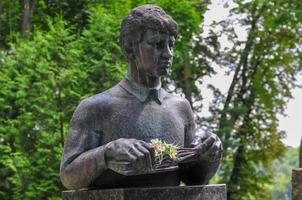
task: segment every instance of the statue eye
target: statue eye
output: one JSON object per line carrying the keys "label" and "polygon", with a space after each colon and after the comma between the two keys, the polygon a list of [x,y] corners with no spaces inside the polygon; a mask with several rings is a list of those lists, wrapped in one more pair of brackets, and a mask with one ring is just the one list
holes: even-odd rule
{"label": "statue eye", "polygon": [[174,46],[174,42],[170,41],[169,44],[170,49],[172,49]]}
{"label": "statue eye", "polygon": [[156,44],[156,48],[158,48],[159,49],[163,47],[163,42],[159,42],[157,43]]}

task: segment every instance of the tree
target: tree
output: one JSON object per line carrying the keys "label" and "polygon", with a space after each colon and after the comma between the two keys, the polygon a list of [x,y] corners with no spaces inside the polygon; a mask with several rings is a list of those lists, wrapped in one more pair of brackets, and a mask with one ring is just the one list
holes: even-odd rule
{"label": "tree", "polygon": [[[11,49],[11,53],[4,57],[4,62],[0,69],[2,86],[1,93],[1,135],[2,142],[1,146],[5,147],[1,153],[7,158],[1,164],[5,166],[3,170],[8,170],[6,179],[4,180],[8,185],[7,189],[10,194],[12,199],[42,199],[55,193],[59,193],[61,188],[57,170],[59,168],[60,156],[61,153],[68,121],[72,113],[73,106],[79,99],[78,87],[81,82],[75,79],[80,78],[83,73],[75,69],[80,54],[75,45],[74,38],[69,29],[65,29],[63,21],[59,20],[54,24],[49,23],[50,31],[46,34],[42,32],[38,31],[34,33],[34,40],[30,41],[21,40]],[[4,195],[0,198],[7,199],[11,199],[8,195]]]}
{"label": "tree", "polygon": [[[270,171],[273,160],[284,153],[284,147],[281,140],[284,136],[284,132],[278,130],[278,123],[277,114],[283,114],[287,99],[291,98],[291,89],[296,87],[296,74],[301,71],[301,53],[298,47],[301,43],[300,30],[301,25],[299,21],[302,15],[297,10],[302,6],[299,0],[292,4],[282,0],[272,2],[266,1],[239,1],[233,1],[238,5],[230,11],[232,15],[225,22],[215,25],[222,27],[222,34],[226,34],[232,45],[224,49],[220,49],[220,57],[216,58],[216,63],[226,66],[234,75],[226,97],[221,97],[219,92],[216,101],[223,102],[222,109],[215,107],[211,108],[213,115],[210,120],[217,126],[211,126],[223,140],[225,151],[225,157],[222,167],[222,180],[228,184],[228,199],[265,199],[269,198],[270,184],[272,180]],[[239,24],[247,30],[247,36],[244,41],[237,37],[234,24]]]}
{"label": "tree", "polygon": [[[172,76],[167,83],[174,84],[176,88],[180,88],[182,91],[176,90],[175,92],[184,94],[192,106],[195,101],[201,101],[201,94],[198,88],[198,80],[207,75],[213,73],[213,69],[209,66],[209,62],[203,57],[203,51],[201,51],[202,38],[200,37],[201,31],[200,25],[203,20],[202,16],[206,9],[208,2],[204,0],[184,1],[172,1],[162,0],[160,1],[155,1],[157,5],[161,6],[165,11],[173,17],[180,27],[180,32],[176,43],[174,55],[174,61],[172,72]],[[195,107],[193,108],[197,111],[201,108]]]}
{"label": "tree", "polygon": [[291,183],[292,175],[292,170],[293,168],[297,168],[299,163],[297,159],[299,153],[299,149],[297,148],[287,147],[285,155],[275,160],[274,160],[272,169],[274,173],[273,183],[274,185],[272,192],[273,199],[292,199],[292,181]]}
{"label": "tree", "polygon": [[299,168],[302,168],[302,136],[301,139],[299,151]]}
{"label": "tree", "polygon": [[22,37],[26,38],[27,37],[29,36],[30,30],[31,19],[37,3],[37,0],[22,0],[21,2],[22,10],[21,25],[20,23],[21,31],[20,29]]}
{"label": "tree", "polygon": [[20,16],[21,7],[19,1],[14,1],[4,0],[0,2],[0,8],[1,6],[0,13],[0,48],[3,49],[7,49],[8,47],[8,43],[9,41],[13,41],[14,35],[13,37],[15,30],[19,30],[20,24],[19,22],[21,14]]}
{"label": "tree", "polygon": [[[0,14],[1,34],[0,42],[6,51],[0,51],[0,153],[2,157],[0,164],[1,179],[0,184],[0,199],[58,199],[62,188],[59,178],[59,167],[64,139],[68,129],[68,124],[75,107],[81,99],[103,91],[117,83],[126,72],[127,65],[122,56],[119,46],[119,29],[122,18],[134,7],[146,3],[147,1],[132,1],[128,0],[110,1],[36,1],[22,1],[2,1],[0,7],[4,8]],[[212,72],[205,60],[198,56],[200,40],[198,36],[200,32],[201,15],[205,10],[207,1],[173,1],[161,0],[149,2],[163,7],[179,24],[181,29],[176,46],[174,71],[172,75],[175,82],[168,80],[169,84],[176,84],[193,104],[199,95],[196,83],[198,78]],[[24,26],[21,32],[20,25],[24,19]],[[19,37],[22,33],[26,38]],[[29,3],[32,7],[28,8]]]}

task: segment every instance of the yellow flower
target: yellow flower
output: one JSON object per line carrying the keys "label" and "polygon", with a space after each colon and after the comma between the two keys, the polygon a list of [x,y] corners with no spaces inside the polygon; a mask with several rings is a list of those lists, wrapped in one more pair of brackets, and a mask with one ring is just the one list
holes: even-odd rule
{"label": "yellow flower", "polygon": [[164,157],[169,157],[174,160],[176,158],[177,152],[177,146],[173,145],[174,144],[169,144],[165,142],[163,142],[157,138],[151,140],[151,144],[153,145],[155,152],[155,154],[159,160],[160,164]]}
{"label": "yellow flower", "polygon": [[176,159],[177,151],[176,147],[171,145],[169,155],[172,159]]}
{"label": "yellow flower", "polygon": [[165,142],[164,141],[163,146],[165,150],[170,148],[170,145]]}
{"label": "yellow flower", "polygon": [[152,139],[151,142],[152,146],[153,145],[156,156],[158,156],[161,152],[162,151],[161,148],[162,144],[161,140],[157,139]]}

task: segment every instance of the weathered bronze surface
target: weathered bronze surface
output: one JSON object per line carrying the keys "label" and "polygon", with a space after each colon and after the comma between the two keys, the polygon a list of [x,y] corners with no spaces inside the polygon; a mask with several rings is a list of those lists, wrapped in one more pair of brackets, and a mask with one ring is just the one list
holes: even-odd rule
{"label": "weathered bronze surface", "polygon": [[[66,141],[61,166],[61,179],[65,187],[69,189],[90,188],[110,188],[156,186],[177,186],[182,181],[189,185],[206,184],[215,173],[220,163],[222,149],[220,139],[215,134],[203,132],[195,128],[195,124],[191,107],[186,99],[167,93],[161,86],[161,76],[167,75],[172,65],[173,53],[173,47],[178,31],[178,24],[160,8],[152,5],[145,5],[133,9],[131,13],[127,15],[122,23],[120,40],[123,53],[129,64],[128,73],[122,81],[108,90],[83,100],[78,106],[71,120],[69,133]],[[178,145],[177,156],[174,161],[164,167],[156,167],[154,147],[149,142],[155,138]]]}

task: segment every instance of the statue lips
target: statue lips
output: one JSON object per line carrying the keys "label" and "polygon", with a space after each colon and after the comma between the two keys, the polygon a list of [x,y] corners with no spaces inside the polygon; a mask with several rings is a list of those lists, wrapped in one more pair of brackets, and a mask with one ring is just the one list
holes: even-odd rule
{"label": "statue lips", "polygon": [[171,66],[171,62],[167,61],[162,61],[164,62],[160,62],[160,64],[159,71],[161,72],[167,72],[168,70]]}

